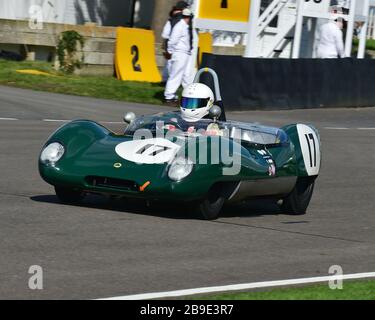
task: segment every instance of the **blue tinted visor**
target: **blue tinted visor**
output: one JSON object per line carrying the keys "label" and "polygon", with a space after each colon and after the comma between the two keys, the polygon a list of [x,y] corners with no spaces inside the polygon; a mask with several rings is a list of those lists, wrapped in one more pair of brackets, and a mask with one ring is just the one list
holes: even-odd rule
{"label": "blue tinted visor", "polygon": [[198,98],[190,98],[182,97],[181,102],[181,107],[184,109],[198,109],[200,108],[207,107],[208,103],[210,99],[208,98],[204,99]]}

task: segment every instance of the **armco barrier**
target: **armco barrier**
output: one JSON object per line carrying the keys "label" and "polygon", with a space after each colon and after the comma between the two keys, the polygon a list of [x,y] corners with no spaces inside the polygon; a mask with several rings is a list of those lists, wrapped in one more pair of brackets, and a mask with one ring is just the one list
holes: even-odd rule
{"label": "armco barrier", "polygon": [[161,76],[156,64],[155,49],[155,40],[153,32],[149,30],[129,28],[123,28],[121,27],[117,29],[117,36],[115,62],[115,67],[118,79],[123,80],[153,82],[161,82]]}
{"label": "armco barrier", "polygon": [[[223,100],[227,110],[246,110],[267,109],[271,110],[290,109],[317,108],[350,107],[370,107],[375,106],[375,60],[367,59],[362,60],[350,59],[252,59],[235,56],[223,56],[208,54],[204,54],[201,67],[210,67],[219,74]],[[207,76],[203,81],[210,85],[210,80]]]}

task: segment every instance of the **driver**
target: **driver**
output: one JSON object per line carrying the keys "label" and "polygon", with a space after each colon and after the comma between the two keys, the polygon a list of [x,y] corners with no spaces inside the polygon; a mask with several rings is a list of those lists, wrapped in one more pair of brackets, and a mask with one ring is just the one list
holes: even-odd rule
{"label": "driver", "polygon": [[[195,130],[195,123],[204,118],[208,115],[210,110],[214,103],[214,95],[211,89],[207,85],[200,83],[193,83],[184,90],[182,94],[180,109],[182,119],[188,123],[192,124],[188,131],[193,133]],[[209,135],[220,135],[220,127],[215,123],[211,123],[207,128],[206,133]]]}
{"label": "driver", "polygon": [[[214,95],[211,89],[207,85],[200,83],[193,83],[184,89],[181,100],[180,110],[181,118],[184,122],[184,127],[187,128],[187,132],[191,134],[196,134],[202,124],[198,124],[199,121],[203,119],[211,119],[208,116],[214,104]],[[203,134],[206,135],[223,135],[223,132],[220,128],[216,120],[209,124]],[[172,124],[164,126],[164,128],[170,131],[176,131],[176,126]],[[179,122],[177,118],[172,118],[171,123],[177,123]]]}
{"label": "driver", "polygon": [[[181,118],[192,125],[187,131],[192,132],[196,131],[194,123],[195,123],[204,118],[209,114],[211,108],[214,104],[215,99],[212,91],[209,87],[202,83],[193,83],[187,87],[182,93],[181,104],[180,108],[181,112]],[[209,124],[206,130],[206,135],[222,135],[222,131],[220,129],[218,124],[216,122]]]}
{"label": "driver", "polygon": [[197,122],[207,116],[211,107],[213,106],[214,102],[214,95],[212,91],[208,86],[201,83],[194,83],[185,88],[182,94],[180,109],[181,111],[181,116],[184,121],[193,123]]}

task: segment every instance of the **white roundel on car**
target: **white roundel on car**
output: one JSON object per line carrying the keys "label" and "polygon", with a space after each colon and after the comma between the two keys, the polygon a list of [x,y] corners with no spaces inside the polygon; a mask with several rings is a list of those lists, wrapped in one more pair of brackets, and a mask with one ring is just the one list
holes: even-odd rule
{"label": "white roundel on car", "polygon": [[122,143],[116,146],[115,150],[118,155],[122,158],[129,161],[142,164],[161,164],[166,163],[174,159],[175,156],[181,147],[178,145],[166,139],[160,138],[152,138],[154,139],[136,140],[130,141]]}
{"label": "white roundel on car", "polygon": [[311,127],[302,124],[298,124],[297,127],[298,135],[305,166],[307,172],[309,176],[314,176],[318,175],[320,171],[321,159],[320,140],[316,132]]}

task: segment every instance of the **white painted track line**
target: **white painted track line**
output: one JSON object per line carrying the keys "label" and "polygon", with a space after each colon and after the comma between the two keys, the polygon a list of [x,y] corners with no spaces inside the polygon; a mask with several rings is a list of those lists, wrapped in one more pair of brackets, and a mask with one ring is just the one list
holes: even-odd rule
{"label": "white painted track line", "polygon": [[0,118],[0,121],[18,121],[18,119],[14,118]]}
{"label": "white painted track line", "polygon": [[41,121],[48,122],[71,122],[71,120],[60,120],[56,119],[58,120],[54,119],[44,119]]}
{"label": "white painted track line", "polygon": [[325,282],[337,280],[351,280],[358,279],[375,278],[375,271],[370,273],[364,273],[352,274],[337,276],[339,275],[296,279],[272,281],[261,282],[231,285],[211,287],[207,287],[191,289],[171,291],[140,294],[123,296],[101,299],[98,300],[143,300],[167,298],[180,297],[186,297],[199,294],[203,294],[223,292],[232,292],[253,289],[286,286],[304,284],[309,284]]}
{"label": "white painted track line", "polygon": [[[44,119],[41,121],[48,122],[71,122],[75,120],[68,120],[52,119]],[[124,122],[104,121],[96,121],[96,122],[104,124],[124,124]]]}
{"label": "white painted track line", "polygon": [[328,130],[350,130],[350,128],[342,127],[326,127],[323,129]]}
{"label": "white painted track line", "polygon": [[339,130],[337,131],[344,130],[355,130],[363,131],[370,130],[368,131],[372,130],[375,130],[375,128],[370,127],[366,128],[367,127],[359,128],[355,128],[339,127],[325,127],[322,129],[327,130]]}
{"label": "white painted track line", "polygon": [[[339,130],[337,131],[344,130],[348,130],[371,131],[375,131],[375,127],[371,127],[365,128],[367,127],[358,128],[338,127],[325,127],[322,129],[327,130]],[[73,120],[53,119],[41,119],[43,120],[38,120],[36,121],[51,122],[58,122],[65,123],[73,121]],[[95,121],[102,124],[122,124],[125,122],[115,121]],[[0,117],[0,121],[22,121],[22,119],[12,118],[6,118]]]}

